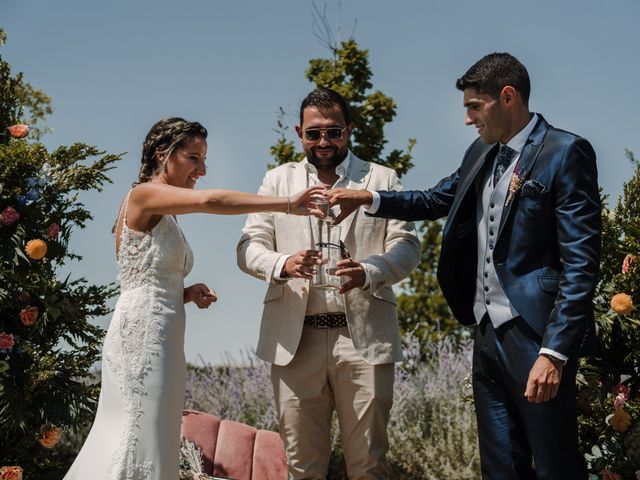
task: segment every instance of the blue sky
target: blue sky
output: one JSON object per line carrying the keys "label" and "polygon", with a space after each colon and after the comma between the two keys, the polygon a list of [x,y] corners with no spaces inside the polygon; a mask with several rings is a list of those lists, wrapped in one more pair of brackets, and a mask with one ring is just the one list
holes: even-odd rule
{"label": "blue sky", "polygon": [[[161,117],[177,115],[202,122],[209,129],[208,175],[198,188],[227,188],[256,191],[269,161],[278,107],[284,107],[291,137],[299,103],[312,87],[303,77],[309,59],[329,55],[314,35],[311,2],[296,0],[183,0],[115,0],[107,2],[80,0],[30,0],[23,2],[2,2],[0,24],[8,33],[8,43],[0,53],[35,86],[52,95],[54,112],[47,123],[55,130],[42,140],[48,148],[83,141],[113,153],[128,152],[112,175],[114,183],[101,192],[81,196],[96,220],[73,236],[72,248],[85,259],[71,266],[73,276],[84,276],[93,283],[108,283],[115,279],[114,239],[110,231],[119,203],[137,174],[141,143],[149,127]],[[635,0],[569,0],[507,1],[343,0],[340,9],[334,0],[326,3],[330,25],[341,27],[341,39],[352,33],[362,48],[369,48],[374,87],[393,97],[398,106],[396,120],[385,129],[390,148],[403,148],[410,137],[417,138],[413,168],[403,179],[406,188],[426,188],[456,169],[468,144],[475,138],[474,129],[463,126],[462,96],[453,83],[480,57],[494,51],[509,51],[527,65],[532,81],[531,107],[554,125],[590,139],[598,156],[600,185],[615,198],[633,169],[623,154],[626,147],[640,154],[638,31],[640,4]],[[196,265],[187,282],[205,282],[217,291],[220,301],[206,312],[187,306],[186,356],[189,361],[220,361],[225,351],[233,354],[256,345],[265,284],[237,270],[234,250],[245,217],[192,215],[179,218],[196,256]],[[106,328],[107,317],[98,321]]]}

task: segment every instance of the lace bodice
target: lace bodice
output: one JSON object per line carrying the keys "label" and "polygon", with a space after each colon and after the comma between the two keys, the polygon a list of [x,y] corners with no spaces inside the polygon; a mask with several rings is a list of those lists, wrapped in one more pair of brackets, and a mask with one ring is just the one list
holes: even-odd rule
{"label": "lace bodice", "polygon": [[181,286],[183,278],[189,273],[193,265],[193,254],[191,249],[176,221],[172,216],[164,215],[152,229],[146,232],[131,230],[127,225],[128,195],[124,207],[124,214],[118,259],[119,275],[122,292],[145,285],[156,285],[160,280],[164,288],[174,285],[182,291]]}

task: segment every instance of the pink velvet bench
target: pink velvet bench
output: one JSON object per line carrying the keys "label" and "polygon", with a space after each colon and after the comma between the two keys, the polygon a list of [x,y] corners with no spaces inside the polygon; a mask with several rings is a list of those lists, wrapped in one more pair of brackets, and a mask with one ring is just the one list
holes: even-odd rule
{"label": "pink velvet bench", "polygon": [[264,430],[258,430],[246,424],[227,420],[222,420],[215,416],[192,410],[183,410],[181,433],[183,437],[197,445],[202,451],[204,473],[210,475],[228,478],[235,480],[287,480],[287,468],[285,451],[281,439],[277,433]]}

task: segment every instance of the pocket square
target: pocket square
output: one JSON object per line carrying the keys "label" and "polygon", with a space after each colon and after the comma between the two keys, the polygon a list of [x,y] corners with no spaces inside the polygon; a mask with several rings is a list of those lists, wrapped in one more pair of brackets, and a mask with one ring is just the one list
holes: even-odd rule
{"label": "pocket square", "polygon": [[547,191],[546,187],[540,182],[536,180],[527,180],[523,185],[520,193],[521,197],[537,195],[544,193]]}

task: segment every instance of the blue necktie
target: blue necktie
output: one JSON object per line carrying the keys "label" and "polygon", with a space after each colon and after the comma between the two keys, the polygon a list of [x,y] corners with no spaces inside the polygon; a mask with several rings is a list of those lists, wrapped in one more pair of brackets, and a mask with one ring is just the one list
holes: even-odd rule
{"label": "blue necktie", "polygon": [[494,187],[495,187],[502,176],[507,169],[517,151],[511,148],[506,145],[501,145],[499,151],[497,155],[493,179],[493,183]]}

